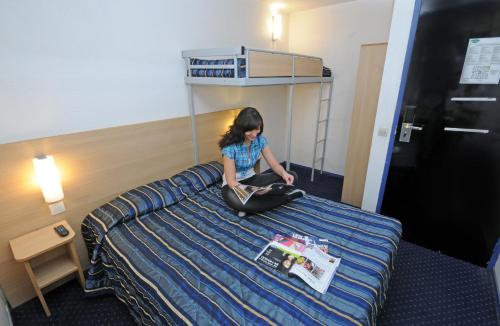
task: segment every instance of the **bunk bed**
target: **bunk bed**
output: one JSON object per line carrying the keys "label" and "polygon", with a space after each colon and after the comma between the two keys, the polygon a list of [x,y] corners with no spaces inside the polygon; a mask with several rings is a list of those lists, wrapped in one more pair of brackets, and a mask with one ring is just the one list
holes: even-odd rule
{"label": "bunk bed", "polygon": [[[330,69],[324,67],[322,59],[317,57],[278,51],[242,47],[195,50],[188,50],[181,52],[186,66],[185,82],[188,88],[188,97],[192,126],[195,163],[199,162],[195,115],[196,113],[192,96],[192,85],[219,86],[234,86],[243,87],[281,85],[288,85],[287,130],[285,147],[286,169],[290,168],[291,135],[294,85],[316,83],[320,84],[314,148],[312,163],[311,181],[313,181],[316,163],[321,161],[321,172],[323,172],[326,147],[326,138],[330,116],[331,99],[333,90],[333,79]],[[323,88],[329,84],[328,97],[323,98]],[[322,144],[322,155],[317,157],[318,144]],[[320,124],[324,124],[323,135],[320,135]],[[321,108],[326,108],[326,113],[322,117]]]}

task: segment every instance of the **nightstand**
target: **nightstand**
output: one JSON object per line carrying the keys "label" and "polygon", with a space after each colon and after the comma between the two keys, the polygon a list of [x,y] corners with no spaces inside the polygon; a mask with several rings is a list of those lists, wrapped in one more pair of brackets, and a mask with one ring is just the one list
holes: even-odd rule
{"label": "nightstand", "polygon": [[[75,233],[68,223],[64,220],[58,222],[11,240],[10,244],[15,260],[19,262],[23,262],[38,297],[48,318],[51,313],[43,296],[41,289],[73,273],[77,273],[82,287],[85,281],[77,253],[73,242]],[[62,255],[33,267],[30,261],[36,257],[62,246],[67,246],[70,256]],[[62,224],[70,233],[64,237],[59,236],[54,229],[54,227]]]}

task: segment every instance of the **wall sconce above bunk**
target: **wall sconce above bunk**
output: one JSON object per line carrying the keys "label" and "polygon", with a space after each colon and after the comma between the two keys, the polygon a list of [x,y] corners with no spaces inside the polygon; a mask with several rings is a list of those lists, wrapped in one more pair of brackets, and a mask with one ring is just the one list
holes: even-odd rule
{"label": "wall sconce above bunk", "polygon": [[46,203],[48,203],[51,214],[54,215],[64,212],[65,208],[63,200],[64,199],[64,195],[61,184],[59,172],[58,171],[53,157],[49,155],[40,155],[33,158],[33,163],[37,180],[43,194]]}
{"label": "wall sconce above bunk", "polygon": [[282,17],[280,14],[276,14],[272,16],[272,41],[280,40],[282,37]]}
{"label": "wall sconce above bunk", "polygon": [[282,15],[280,14],[280,10],[286,7],[283,3],[274,3],[272,4],[271,5],[271,31],[272,41],[280,40],[282,37]]}

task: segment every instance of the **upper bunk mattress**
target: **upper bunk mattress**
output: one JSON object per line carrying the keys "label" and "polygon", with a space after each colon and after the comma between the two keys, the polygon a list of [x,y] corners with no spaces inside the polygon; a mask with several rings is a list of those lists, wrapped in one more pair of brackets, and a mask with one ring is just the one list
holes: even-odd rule
{"label": "upper bunk mattress", "polygon": [[[213,77],[234,78],[234,69],[224,68],[195,68],[191,70],[191,77]],[[234,59],[229,59],[207,60],[203,59],[191,58],[190,61],[191,65],[234,65]],[[237,61],[238,78],[243,78],[246,74],[246,60],[243,58],[238,58]]]}
{"label": "upper bunk mattress", "polygon": [[[131,190],[90,213],[82,222],[82,233],[89,250],[91,264],[85,290],[88,293],[112,292],[126,304],[137,322],[141,324],[198,324],[202,325],[223,324],[248,325],[255,324],[294,325],[373,325],[384,302],[401,235],[401,224],[396,220],[309,195],[267,212],[241,218],[227,207],[222,197],[220,183],[222,167],[218,162],[193,167],[166,180],[159,181]],[[342,258],[341,263],[326,294],[317,293],[300,279],[288,277],[255,262],[254,258],[276,233],[283,234],[299,233],[329,239],[329,254]]]}
{"label": "upper bunk mattress", "polygon": [[[191,68],[190,71],[192,77],[206,77],[229,78],[234,78],[234,68]],[[234,65],[234,59],[220,59],[210,60],[194,58],[190,59],[191,66],[226,65]],[[242,78],[246,77],[246,62],[245,58],[237,58],[237,64],[238,78]],[[322,77],[332,77],[331,69],[323,66]]]}

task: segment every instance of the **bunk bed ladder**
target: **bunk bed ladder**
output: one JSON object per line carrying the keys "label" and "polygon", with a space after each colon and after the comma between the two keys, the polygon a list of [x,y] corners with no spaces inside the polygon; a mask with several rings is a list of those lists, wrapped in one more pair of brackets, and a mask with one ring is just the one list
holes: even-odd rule
{"label": "bunk bed ladder", "polygon": [[[322,82],[320,84],[318,107],[317,114],[316,127],[314,148],[312,165],[311,176],[311,182],[315,181],[314,180],[314,175],[317,162],[321,161],[321,175],[323,172],[328,131],[331,107],[331,103],[333,88],[333,79],[332,81]],[[325,85],[329,85],[328,94],[328,98],[323,98],[323,90]],[[322,153],[320,157],[317,157],[318,147],[322,142]],[[324,124],[323,132],[320,136],[320,130],[321,124]],[[322,111],[323,107],[326,111],[326,115],[322,115]]]}

